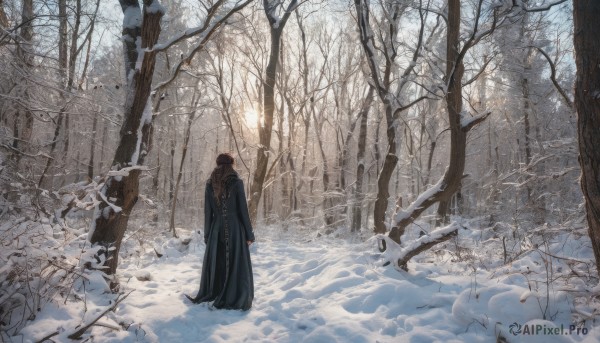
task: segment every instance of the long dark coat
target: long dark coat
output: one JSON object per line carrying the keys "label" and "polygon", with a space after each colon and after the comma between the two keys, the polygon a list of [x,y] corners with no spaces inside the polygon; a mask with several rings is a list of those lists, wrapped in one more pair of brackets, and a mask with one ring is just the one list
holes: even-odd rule
{"label": "long dark coat", "polygon": [[219,203],[215,200],[213,187],[209,179],[207,183],[205,193],[205,215],[204,238],[206,245],[206,249],[203,261],[201,280],[199,294],[192,300],[196,303],[212,301],[215,308],[248,310],[251,306],[254,296],[253,276],[249,248],[247,242],[255,240],[248,212],[243,181],[235,174],[227,179],[224,195]]}

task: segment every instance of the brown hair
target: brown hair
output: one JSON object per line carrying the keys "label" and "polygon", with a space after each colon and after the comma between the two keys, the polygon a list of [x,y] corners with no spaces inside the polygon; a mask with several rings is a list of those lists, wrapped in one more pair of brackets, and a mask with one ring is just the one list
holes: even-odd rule
{"label": "brown hair", "polygon": [[232,155],[228,153],[222,153],[217,156],[216,161],[217,166],[224,165],[233,165],[234,163],[234,159]]}
{"label": "brown hair", "polygon": [[[227,187],[229,181],[238,177],[237,172],[233,169],[234,159],[232,155],[228,153],[222,153],[217,156],[216,162],[217,166],[211,174],[209,181],[212,185],[215,199],[216,202],[219,206],[221,203],[221,199]],[[227,197],[227,193],[225,196]]]}

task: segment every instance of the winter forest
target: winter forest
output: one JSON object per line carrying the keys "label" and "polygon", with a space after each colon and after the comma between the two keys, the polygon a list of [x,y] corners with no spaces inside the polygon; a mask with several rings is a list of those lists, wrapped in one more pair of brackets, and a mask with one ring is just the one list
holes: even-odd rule
{"label": "winter forest", "polygon": [[[0,0],[0,342],[581,342],[600,341],[600,285],[600,95],[600,2],[583,0]],[[249,311],[217,310],[206,304],[193,305],[182,296],[197,291],[203,262],[205,189],[219,153],[230,152],[243,184],[256,241],[251,247],[255,292],[254,305]]]}

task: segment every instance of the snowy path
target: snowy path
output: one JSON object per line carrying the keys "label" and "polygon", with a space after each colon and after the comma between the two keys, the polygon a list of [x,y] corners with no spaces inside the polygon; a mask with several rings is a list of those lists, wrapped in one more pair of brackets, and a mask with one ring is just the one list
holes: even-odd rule
{"label": "snowy path", "polygon": [[[381,267],[374,263],[374,248],[364,243],[351,243],[355,238],[340,238],[322,237],[311,240],[307,234],[289,232],[283,233],[277,229],[257,234],[259,241],[251,252],[255,279],[255,298],[252,309],[246,312],[211,309],[207,304],[193,305],[183,295],[194,294],[198,290],[204,246],[199,235],[193,234],[191,243],[184,248],[179,239],[157,236],[155,246],[164,256],[157,258],[152,248],[146,245],[141,257],[123,258],[119,271],[123,291],[134,291],[117,308],[116,313],[109,312],[86,336],[96,342],[331,342],[494,342],[499,332],[510,342],[600,342],[600,331],[591,321],[586,325],[590,331],[588,335],[514,335],[508,331],[511,324],[552,328],[571,325],[573,300],[568,293],[553,288],[549,306],[545,307],[546,295],[527,286],[544,284],[534,280],[541,275],[528,273],[532,269],[544,267],[528,256],[506,268],[491,270],[474,269],[466,262],[450,261],[452,255],[429,255],[417,257],[409,264],[410,272],[400,272],[390,267]],[[50,305],[23,332],[24,342],[34,342],[56,330],[60,332],[57,341],[69,341],[65,338],[83,319],[90,320],[107,307],[106,283],[101,279],[87,283],[85,302],[78,300],[63,305],[61,301]],[[556,245],[554,253],[580,257],[581,250],[589,255],[589,249],[582,249],[580,242],[572,240],[567,244]],[[494,251],[478,249],[478,258],[493,258]],[[135,243],[121,250],[124,255],[135,254]],[[139,281],[135,275],[148,275],[150,281]],[[544,309],[550,320],[542,320]]]}
{"label": "snowy path", "polygon": [[[303,243],[278,240],[260,242],[252,257],[255,276],[255,301],[252,309],[248,312],[210,310],[206,304],[193,305],[184,300],[183,293],[193,294],[198,288],[203,249],[178,258],[149,265],[145,268],[153,277],[152,281],[143,283],[132,277],[127,287],[137,289],[119,309],[118,314],[132,319],[148,329],[146,340],[165,342],[231,342],[252,341],[309,342],[392,342],[404,335],[403,341],[429,342],[433,339],[459,342],[466,328],[454,322],[451,312],[452,304],[465,285],[443,284],[418,276],[408,282],[402,274],[390,268],[384,269],[373,266],[365,253],[357,253],[366,246],[337,241],[338,246],[329,246],[325,242]],[[479,335],[477,340],[488,341],[491,337]],[[133,274],[136,267],[130,265],[129,270]]]}

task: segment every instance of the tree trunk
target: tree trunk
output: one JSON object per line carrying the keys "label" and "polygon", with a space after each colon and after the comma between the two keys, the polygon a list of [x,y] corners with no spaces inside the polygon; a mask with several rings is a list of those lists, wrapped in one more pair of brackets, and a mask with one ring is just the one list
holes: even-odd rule
{"label": "tree trunk", "polygon": [[[27,76],[33,68],[34,57],[33,48],[33,37],[34,33],[33,26],[34,15],[33,10],[33,0],[23,0],[22,7],[20,32],[21,44],[17,45],[16,53],[17,59],[16,63],[19,67],[25,76],[17,76],[18,82],[17,87],[22,87],[22,99],[25,104],[29,103],[30,92],[28,85]],[[26,152],[31,149],[30,144],[33,131],[33,114],[28,105],[17,105],[18,109],[14,119],[13,130],[13,141],[12,146],[16,151]],[[14,156],[15,164],[18,170],[23,170],[20,164],[22,155],[18,152]]]}
{"label": "tree trunk", "polygon": [[93,122],[92,127],[92,137],[90,147],[90,156],[88,166],[88,177],[91,181],[92,180],[94,175],[94,166],[95,160],[94,160],[96,144],[98,114],[94,114]]}
{"label": "tree trunk", "polygon": [[[49,156],[55,157],[55,159],[48,159],[46,165],[38,183],[39,187],[43,184],[45,177],[50,173],[49,189],[54,188],[54,174],[51,170],[57,167],[54,163],[61,162],[59,168],[65,171],[60,183],[61,187],[66,182],[67,158],[69,147],[69,135],[70,117],[66,114],[68,103],[67,93],[72,90],[75,79],[75,70],[77,58],[80,51],[77,45],[79,34],[81,19],[81,0],[77,0],[75,10],[74,18],[75,22],[72,30],[70,48],[68,47],[67,28],[68,22],[67,5],[66,0],[59,0],[58,4],[59,10],[59,73],[61,78],[60,83],[63,91],[60,95],[63,106],[59,112],[54,133],[54,137],[50,149]],[[64,132],[63,150],[59,157],[55,153],[61,132]],[[95,19],[95,14],[90,28],[92,30]],[[98,124],[94,121],[94,125]]]}
{"label": "tree trunk", "polygon": [[175,214],[178,194],[179,188],[183,173],[183,168],[187,153],[188,149],[189,140],[191,135],[191,127],[194,120],[195,114],[195,109],[194,109],[197,104],[193,103],[197,101],[192,101],[193,107],[192,112],[189,113],[187,120],[185,134],[183,143],[180,163],[176,181],[174,189],[173,196],[171,204],[170,223],[170,229],[173,235],[173,237],[177,238],[177,234],[175,228]]}
{"label": "tree trunk", "polygon": [[[350,167],[350,145],[357,124],[365,115],[363,114],[364,110],[364,103],[356,118],[352,118],[349,111],[348,117],[350,121],[350,126],[347,131],[345,140],[342,142],[343,146],[338,163],[339,165],[340,194],[345,194],[342,199],[338,199],[341,205],[345,199],[349,199],[350,195],[347,189],[345,173],[346,174]],[[348,201],[345,201],[343,208],[343,213],[345,216],[348,212]],[[369,108],[371,104],[371,100],[364,100],[369,102],[368,104]],[[372,92],[371,95],[367,94],[368,97],[372,97]],[[372,89],[370,86],[369,91]],[[363,155],[364,157],[364,150]]]}
{"label": "tree trunk", "polygon": [[67,86],[67,90],[72,90],[73,85],[75,81],[75,70],[77,58],[79,51],[77,41],[78,41],[80,24],[81,24],[81,0],[76,1],[75,23],[72,32],[71,44],[70,48],[69,59],[69,68]]}
{"label": "tree trunk", "polygon": [[576,56],[577,75],[575,85],[575,104],[578,116],[579,161],[582,169],[581,186],[585,200],[590,237],[598,271],[600,271],[600,148],[600,104],[598,93],[600,86],[600,42],[595,35],[589,32],[600,32],[600,2],[593,0],[574,0],[573,4],[574,12],[574,44]]}
{"label": "tree trunk", "polygon": [[263,189],[269,159],[271,138],[275,105],[274,92],[278,58],[279,58],[281,30],[271,28],[271,52],[266,71],[266,76],[263,85],[264,89],[263,100],[264,105],[263,110],[263,122],[259,129],[259,147],[257,151],[256,165],[256,169],[251,187],[250,194],[249,211],[252,222],[255,223],[257,219],[257,211]]}
{"label": "tree trunk", "polygon": [[4,0],[0,0],[0,27],[5,28],[8,26],[8,19],[6,15],[6,13],[4,9]]}
{"label": "tree trunk", "polygon": [[368,114],[372,104],[373,100],[374,87],[370,86],[364,103],[361,109],[360,118],[360,124],[358,140],[357,162],[356,183],[354,188],[351,230],[352,232],[356,232],[360,230],[362,222],[362,209],[364,197],[363,186],[365,167],[365,162],[364,160],[365,156],[367,132]]}
{"label": "tree trunk", "polygon": [[[139,22],[131,23],[126,15],[123,24],[123,40],[125,56],[126,74],[128,80],[127,93],[124,109],[124,119],[120,133],[120,140],[112,164],[111,170],[118,171],[131,166],[126,175],[107,176],[106,180],[99,192],[100,203],[96,208],[89,237],[92,244],[105,247],[102,253],[106,256],[107,274],[114,274],[118,264],[118,255],[123,237],[126,230],[130,213],[138,199],[140,166],[143,165],[146,156],[151,147],[152,129],[152,109],[150,100],[151,86],[156,58],[156,51],[137,50],[136,40],[141,40],[141,48],[145,49],[155,45],[161,31],[160,21],[164,13],[162,9],[149,11],[148,6],[158,0],[144,0],[143,24]],[[138,0],[121,0],[120,2],[124,13],[132,14],[140,11]],[[138,57],[138,52],[142,53],[139,67],[135,68]]]}
{"label": "tree trunk", "polygon": [[105,119],[102,119],[103,123],[102,142],[100,148],[100,154],[99,169],[99,174],[103,174],[105,172],[104,168],[105,154],[105,150],[106,146],[108,143],[109,125],[109,121]]}
{"label": "tree trunk", "polygon": [[[171,205],[173,201],[174,190],[175,170],[175,161],[176,139],[176,120],[174,115],[169,120],[169,126],[170,132],[169,136],[170,150],[170,162],[169,189],[168,187],[169,193],[169,198],[168,200]],[[219,147],[218,140],[218,135],[217,135],[217,144],[214,146]],[[218,134],[218,129],[217,130],[217,134]]]}
{"label": "tree trunk", "polygon": [[[527,74],[530,69],[530,67],[526,57],[524,63],[525,70],[521,80],[523,108],[524,137],[525,143],[525,166],[528,167],[531,162],[531,131],[530,118],[531,112],[530,95],[529,82]],[[529,202],[531,198],[531,188],[528,182],[526,185],[527,197],[527,202]]]}
{"label": "tree trunk", "polygon": [[[466,137],[468,130],[473,126],[465,127],[461,126],[462,96],[462,79],[464,68],[459,44],[460,22],[460,0],[449,0],[448,5],[447,55],[446,78],[448,85],[448,91],[446,97],[446,102],[451,135],[449,165],[442,179],[435,185],[436,189],[422,194],[410,205],[406,211],[399,214],[396,219],[396,225],[390,232],[389,237],[399,243],[405,228],[417,218],[432,205],[441,201],[449,201],[451,197],[459,188],[464,171],[466,155]],[[447,203],[442,203],[442,210],[447,213]]]}
{"label": "tree trunk", "polygon": [[272,7],[277,5],[272,4],[267,0],[263,0],[265,12],[270,25],[271,46],[269,60],[266,68],[263,86],[264,91],[263,96],[263,125],[259,126],[259,146],[257,151],[256,168],[250,190],[249,212],[252,223],[256,223],[259,205],[262,193],[269,160],[271,138],[273,123],[273,116],[275,108],[275,87],[277,71],[281,46],[281,36],[286,23],[292,12],[297,6],[297,0],[292,0],[287,8],[282,18],[275,18],[273,14],[276,9]]}
{"label": "tree trunk", "polygon": [[322,175],[323,189],[323,197],[322,208],[324,217],[325,225],[328,227],[332,226],[335,222],[335,216],[334,214],[335,210],[332,210],[333,204],[334,205],[332,197],[329,193],[330,189],[329,171],[327,158],[324,150],[321,132],[322,130],[323,122],[319,123],[316,117],[314,106],[311,110],[313,116],[313,120],[315,125],[316,136],[321,157],[323,165]]}
{"label": "tree trunk", "polygon": [[389,105],[385,105],[385,110],[387,122],[387,138],[388,148],[381,171],[379,175],[377,184],[378,188],[377,196],[374,209],[374,232],[377,234],[384,234],[387,230],[385,223],[386,213],[388,207],[389,191],[389,184],[392,176],[397,164],[398,160],[396,153],[396,127],[392,121],[392,114],[393,108]]}

